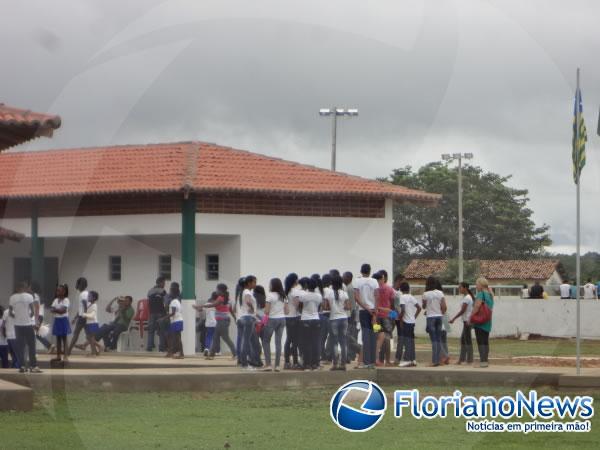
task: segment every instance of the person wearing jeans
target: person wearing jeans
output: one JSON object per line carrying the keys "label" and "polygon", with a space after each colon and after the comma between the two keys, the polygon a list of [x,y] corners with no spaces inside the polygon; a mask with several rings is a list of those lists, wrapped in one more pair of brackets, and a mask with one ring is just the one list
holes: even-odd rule
{"label": "person wearing jeans", "polygon": [[[345,370],[348,351],[348,342],[347,338],[348,326],[348,322],[347,318],[336,319],[330,320],[330,334],[334,351],[332,370]],[[340,349],[339,359],[336,350],[338,344]]]}
{"label": "person wearing jeans", "polygon": [[[286,304],[284,309],[286,320],[286,338],[284,346],[284,361],[285,359],[284,369],[288,370],[295,369],[300,369],[299,358],[301,335],[300,313],[297,307],[298,299],[302,292],[299,288],[298,277],[297,273],[289,273],[284,280],[284,291]],[[291,358],[293,365],[289,362]]]}
{"label": "person wearing jeans", "polygon": [[370,277],[371,267],[369,264],[363,264],[360,271],[362,276],[355,279],[353,284],[355,295],[355,300],[360,309],[359,314],[363,347],[363,366],[358,367],[374,367],[376,360],[376,337],[373,328],[373,316],[375,309],[375,290],[379,287],[377,281]]}
{"label": "person wearing jeans", "polygon": [[[34,303],[34,298],[29,292],[29,287],[27,283],[21,283],[16,292],[9,298],[9,314],[14,320],[17,359],[20,363],[19,371],[23,373],[28,369],[35,373],[41,372],[37,366],[35,330],[32,324],[33,318],[39,316],[39,303]],[[29,359],[25,359],[25,350],[27,346]]]}
{"label": "person wearing jeans", "polygon": [[210,347],[208,350],[207,359],[213,359],[215,355],[220,348],[220,340],[223,339],[230,349],[233,358],[236,358],[236,349],[229,335],[230,322],[230,315],[232,315],[228,289],[225,284],[220,283],[217,286],[214,298],[210,301],[203,305],[199,306],[194,305],[195,309],[201,312],[209,308],[215,308],[214,315],[216,324]]}
{"label": "person wearing jeans", "polygon": [[459,293],[463,295],[463,298],[461,302],[461,308],[455,316],[449,321],[453,324],[455,320],[461,318],[463,323],[463,327],[460,340],[460,354],[458,364],[473,362],[472,329],[470,322],[470,318],[473,310],[474,296],[469,288],[469,284],[465,282],[461,282],[459,286]]}
{"label": "person wearing jeans", "polygon": [[[331,289],[328,289],[325,294],[325,300],[327,303],[330,311],[329,332],[333,362],[332,370],[346,370],[348,342],[347,338],[348,326],[348,313],[351,307],[348,295],[343,286],[342,278],[337,274],[332,274]],[[339,358],[336,350],[339,344],[340,349]]]}
{"label": "person wearing jeans", "polygon": [[165,277],[157,277],[155,285],[147,294],[149,308],[148,331],[146,351],[153,351],[155,344],[155,334],[158,334],[159,338],[159,351],[163,353],[166,349],[166,343],[164,331],[164,326],[162,320],[167,314],[165,307],[165,298],[167,294],[165,290]]}
{"label": "person wearing jeans", "polygon": [[265,370],[273,370],[271,363],[271,340],[273,335],[275,335],[275,363],[274,370],[278,372],[280,368],[283,332],[286,324],[286,315],[285,313],[287,300],[281,279],[277,278],[270,279],[269,292],[266,298],[264,311],[266,324],[263,330],[262,344],[265,357]]}
{"label": "person wearing jeans", "polygon": [[432,348],[432,366],[437,368],[442,362],[447,363],[447,357],[442,360],[442,318],[447,309],[446,303],[441,284],[437,278],[431,276],[426,279],[425,291],[422,298],[423,308],[426,312],[427,320],[426,330],[430,337]]}
{"label": "person wearing jeans", "polygon": [[321,323],[318,311],[323,299],[317,288],[317,282],[315,278],[306,279],[307,291],[300,294],[296,301],[302,304],[301,322],[302,332],[303,354],[303,362],[304,370],[317,370],[320,365],[320,327]]}
{"label": "person wearing jeans", "polygon": [[[492,326],[492,320],[491,317],[487,322],[474,325],[478,349],[480,356],[480,367],[488,367],[489,343],[489,336]],[[477,314],[484,303],[492,312],[494,305],[493,297],[489,288],[488,281],[484,278],[479,278],[476,282],[476,286],[477,292],[473,308],[473,317]]]}
{"label": "person wearing jeans", "polygon": [[242,317],[238,320],[241,330],[241,336],[240,363],[244,369],[249,367],[249,363],[253,361],[252,350],[252,335],[255,331],[255,327],[256,321],[255,317],[247,315]]}

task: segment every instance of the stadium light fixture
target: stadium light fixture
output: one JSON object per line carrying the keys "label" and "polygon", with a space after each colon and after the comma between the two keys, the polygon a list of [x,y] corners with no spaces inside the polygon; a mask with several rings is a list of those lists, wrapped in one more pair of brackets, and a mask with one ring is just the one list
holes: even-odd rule
{"label": "stadium light fixture", "polygon": [[331,162],[331,170],[334,171],[336,170],[336,150],[337,128],[337,117],[340,116],[354,117],[358,116],[358,109],[354,108],[341,108],[333,107],[331,108],[323,108],[319,109],[319,115],[323,117],[331,116],[332,120],[332,139]]}

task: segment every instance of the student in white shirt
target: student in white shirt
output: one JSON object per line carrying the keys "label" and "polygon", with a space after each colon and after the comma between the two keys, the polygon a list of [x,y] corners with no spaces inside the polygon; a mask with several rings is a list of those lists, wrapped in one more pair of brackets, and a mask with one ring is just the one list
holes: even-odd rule
{"label": "student in white shirt", "polygon": [[[331,362],[333,359],[333,350],[332,341],[329,337],[330,327],[330,313],[329,308],[326,302],[323,302],[319,312],[319,317],[321,321],[320,334],[320,361],[327,362]],[[317,282],[318,289],[322,296],[324,298],[331,289],[331,283],[332,277],[328,272],[321,277],[317,274],[311,275]]]}
{"label": "student in white shirt", "polygon": [[236,302],[237,315],[241,337],[239,356],[239,360],[243,370],[255,370],[254,366],[250,364],[255,362],[252,348],[253,334],[255,334],[256,315],[257,305],[256,299],[253,294],[253,289],[256,287],[257,281],[255,276],[249,275],[243,280],[243,290]]}
{"label": "student in white shirt", "polygon": [[373,316],[375,312],[375,291],[379,286],[376,280],[370,277],[371,267],[368,263],[361,266],[361,277],[357,277],[353,283],[355,294],[355,299],[359,307],[359,316],[363,347],[363,361],[364,367],[375,367],[376,359],[376,337],[373,328]]}
{"label": "student in white shirt", "polygon": [[302,332],[302,343],[304,347],[303,354],[303,364],[304,370],[318,370],[320,366],[320,327],[319,308],[323,300],[321,295],[317,288],[317,283],[314,278],[306,279],[307,291],[302,294],[297,300],[302,306],[301,320]]}
{"label": "student in white shirt", "polygon": [[6,338],[8,346],[8,350],[11,358],[11,363],[9,367],[19,369],[20,367],[20,363],[17,356],[17,348],[15,332],[14,323],[14,318],[10,314],[8,307],[2,314],[2,322],[3,320],[2,330],[0,330]]}
{"label": "student in white shirt", "polygon": [[297,307],[297,300],[302,291],[299,287],[298,280],[298,275],[295,273],[289,273],[284,282],[285,286],[284,292],[286,299],[285,309],[286,313],[286,338],[284,346],[284,370],[290,370],[294,369],[297,370],[301,368],[298,362],[298,356],[300,336],[300,314]]}
{"label": "student in white shirt", "polygon": [[463,297],[461,304],[461,308],[457,313],[450,321],[451,324],[460,317],[463,324],[463,328],[460,341],[461,343],[459,360],[458,360],[457,364],[469,363],[468,364],[474,363],[473,362],[472,327],[470,323],[470,318],[472,314],[475,297],[470,289],[469,284],[465,282],[461,282],[459,286],[459,292]]}
{"label": "student in white shirt", "polygon": [[[21,365],[19,372],[24,373],[29,369],[32,373],[37,373],[41,372],[37,365],[35,332],[32,320],[38,315],[39,309],[39,304],[34,304],[34,299],[30,292],[28,283],[21,283],[18,287],[16,292],[9,298],[9,314],[14,320],[14,326],[17,350],[17,358]],[[28,359],[26,359],[26,347],[27,351]]]}
{"label": "student in white shirt", "polygon": [[71,332],[69,320],[69,309],[70,303],[68,297],[68,287],[65,283],[57,286],[56,293],[56,297],[51,306],[51,311],[54,315],[53,334],[56,338],[57,352],[57,357],[52,361],[61,361],[61,353],[64,353],[64,360],[68,361],[68,356],[66,352],[68,351],[67,344],[67,337]]}
{"label": "student in white shirt", "polygon": [[414,331],[416,320],[421,310],[417,300],[410,293],[410,284],[404,281],[399,285],[400,297],[399,301],[400,311],[400,332],[397,355],[396,356],[399,361],[399,367],[413,367],[417,365],[416,361],[415,340]]}
{"label": "student in white shirt", "polygon": [[[350,304],[348,296],[343,287],[343,279],[338,275],[334,275],[331,281],[331,288],[326,291],[324,299],[327,304],[330,311],[330,321],[329,321],[331,345],[333,353],[333,367],[329,370],[346,370],[347,352],[348,311],[350,310]],[[336,350],[338,343],[340,348],[339,361]]]}
{"label": "student in white shirt", "polygon": [[436,367],[447,360],[442,361],[442,318],[447,309],[445,298],[441,289],[441,285],[438,279],[430,275],[426,281],[425,291],[422,298],[423,308],[426,312],[427,318],[427,323],[426,330],[430,337],[432,348],[432,366]]}
{"label": "student in white shirt", "polygon": [[[285,307],[287,300],[281,279],[277,278],[270,279],[269,292],[266,297],[265,314],[265,320],[266,324],[263,331],[263,337],[262,342],[265,359],[265,370],[268,371],[274,370],[280,372],[280,365],[282,345],[282,337],[286,322],[285,313]],[[275,364],[274,369],[271,363],[271,340],[273,335],[275,335]]]}
{"label": "student in white shirt", "polygon": [[596,299],[598,298],[596,290],[596,285],[592,283],[592,279],[588,279],[586,284],[583,287],[584,294],[583,298],[586,299]]}
{"label": "student in white shirt", "polygon": [[103,347],[97,342],[95,337],[97,332],[99,331],[99,327],[97,313],[97,303],[99,295],[96,291],[88,291],[86,297],[86,306],[85,310],[80,316],[85,319],[86,323],[84,329],[85,329],[86,337],[91,349],[91,356],[98,356],[103,351]]}
{"label": "student in white shirt", "polygon": [[0,305],[0,367],[5,369],[10,367],[8,355],[9,355],[9,350],[3,316],[4,312],[4,308]]}
{"label": "student in white shirt", "polygon": [[87,323],[84,313],[86,312],[88,299],[88,283],[86,278],[81,277],[76,280],[75,290],[79,291],[78,312],[71,324],[75,326],[70,342],[67,355],[71,354],[73,348],[77,343],[80,333],[85,327]]}
{"label": "student in white shirt", "polygon": [[[211,349],[217,324],[216,317],[216,313],[214,308],[203,308],[205,312],[204,324],[205,328],[205,338],[204,345],[206,350],[205,355],[209,354]],[[218,296],[217,292],[213,292],[209,301],[208,304],[212,304],[216,301]],[[220,353],[220,342],[219,341],[215,349],[215,353]],[[218,346],[219,350],[216,350]]]}
{"label": "student in white shirt", "polygon": [[571,286],[568,282],[567,280],[563,280],[563,283],[559,286],[560,294],[560,298],[563,299],[570,299],[571,297]]}
{"label": "student in white shirt", "polygon": [[167,357],[172,357],[175,359],[183,359],[184,357],[181,335],[183,329],[184,321],[183,323],[182,306],[180,300],[177,298],[173,298],[169,305],[169,312],[170,326],[168,336],[168,352]]}

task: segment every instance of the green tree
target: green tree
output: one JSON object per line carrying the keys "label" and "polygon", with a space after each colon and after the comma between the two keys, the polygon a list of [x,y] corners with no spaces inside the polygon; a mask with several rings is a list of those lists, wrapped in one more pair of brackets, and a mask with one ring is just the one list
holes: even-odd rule
{"label": "green tree", "polygon": [[[544,247],[551,244],[548,225],[536,226],[531,217],[533,212],[527,207],[528,191],[507,186],[510,176],[503,176],[490,172],[485,172],[479,167],[466,165],[463,169],[463,203],[464,259],[519,259],[543,255]],[[410,166],[394,170],[387,182],[443,195],[438,207],[428,208],[406,204],[396,205],[394,211],[394,244],[396,268],[403,268],[413,257],[434,258],[456,258],[458,251],[458,212],[457,169],[444,163],[433,162],[414,172]]]}

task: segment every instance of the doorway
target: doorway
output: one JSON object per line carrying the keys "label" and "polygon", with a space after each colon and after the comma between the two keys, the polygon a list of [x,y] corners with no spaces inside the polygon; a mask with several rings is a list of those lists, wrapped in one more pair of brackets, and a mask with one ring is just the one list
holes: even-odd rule
{"label": "doorway", "polygon": [[[44,282],[40,294],[41,298],[44,303],[51,302],[54,298],[56,286],[58,282],[58,257],[44,257]],[[23,281],[31,282],[31,258],[23,257],[15,257],[13,265],[13,290],[16,288],[17,284]]]}

